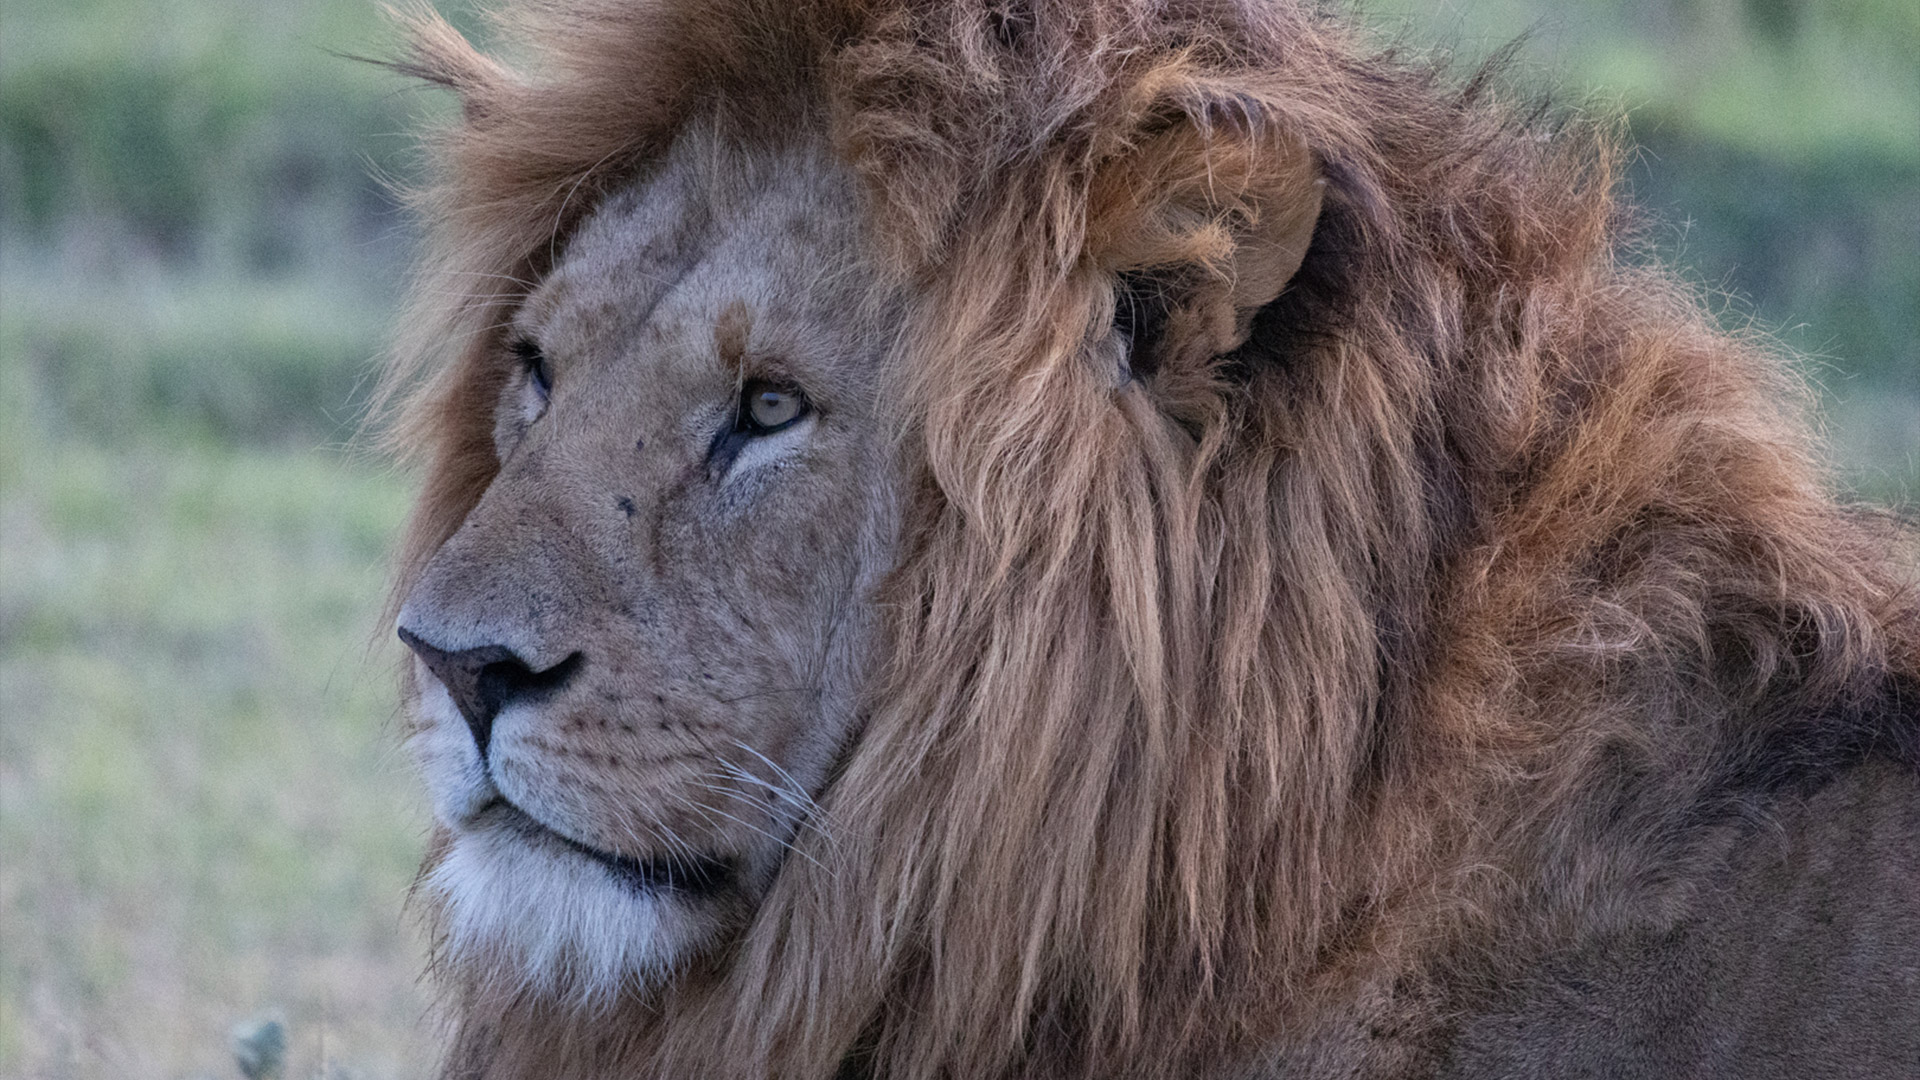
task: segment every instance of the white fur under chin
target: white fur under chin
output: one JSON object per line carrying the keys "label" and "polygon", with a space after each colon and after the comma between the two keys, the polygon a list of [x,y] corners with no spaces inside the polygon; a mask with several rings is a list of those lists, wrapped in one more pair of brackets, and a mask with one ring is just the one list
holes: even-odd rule
{"label": "white fur under chin", "polygon": [[693,951],[708,930],[705,919],[669,894],[642,894],[618,884],[597,864],[557,847],[549,849],[503,828],[457,833],[451,847],[426,878],[424,886],[438,898],[445,914],[446,958],[499,991],[526,990],[590,1010],[610,1005],[622,991],[660,984]]}

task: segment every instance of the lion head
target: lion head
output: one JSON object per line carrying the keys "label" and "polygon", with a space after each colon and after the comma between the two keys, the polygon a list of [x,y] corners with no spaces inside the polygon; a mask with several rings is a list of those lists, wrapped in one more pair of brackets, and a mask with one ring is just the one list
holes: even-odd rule
{"label": "lion head", "polygon": [[1605,127],[1516,115],[1481,76],[1460,87],[1298,4],[583,2],[511,11],[520,67],[489,60],[433,17],[414,20],[411,71],[457,90],[463,115],[438,141],[438,181],[421,196],[436,236],[394,383],[417,383],[396,437],[427,469],[400,576],[398,630],[410,648],[410,742],[433,799],[437,836],[421,878],[457,1023],[450,1075],[1183,1075],[1289,1061],[1354,1075],[1421,1069],[1489,973],[1688,903],[1675,852],[1779,770],[1842,769],[1871,750],[1920,654],[1882,526],[1827,500],[1769,346],[1723,335],[1667,273],[1629,257]]}
{"label": "lion head", "polygon": [[660,977],[750,910],[778,868],[849,734],[866,674],[872,592],[897,548],[895,467],[879,402],[881,353],[898,314],[863,261],[854,181],[818,144],[743,155],[716,133],[686,132],[632,185],[603,201],[570,239],[565,254],[520,301],[490,350],[497,397],[490,426],[498,471],[459,529],[440,546],[409,589],[398,627],[421,663],[413,744],[447,837],[426,886],[446,904],[449,953],[506,979],[593,998]]}

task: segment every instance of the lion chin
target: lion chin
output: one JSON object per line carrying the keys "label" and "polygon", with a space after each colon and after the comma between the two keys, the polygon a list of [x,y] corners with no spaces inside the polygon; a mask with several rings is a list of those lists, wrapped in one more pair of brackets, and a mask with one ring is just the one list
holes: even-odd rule
{"label": "lion chin", "polygon": [[424,471],[396,580],[409,742],[437,818],[418,891],[449,1013],[448,1078],[941,1078],[1863,1077],[1912,1074],[1920,1048],[1920,622],[1909,526],[1831,497],[1798,414],[1790,357],[1752,334],[1730,335],[1626,234],[1615,124],[1514,109],[1493,73],[1461,81],[1298,0],[540,0],[501,23],[518,69],[483,55],[435,17],[412,17],[409,71],[457,91],[462,109],[434,141],[431,248],[389,385],[408,396],[393,435]]}

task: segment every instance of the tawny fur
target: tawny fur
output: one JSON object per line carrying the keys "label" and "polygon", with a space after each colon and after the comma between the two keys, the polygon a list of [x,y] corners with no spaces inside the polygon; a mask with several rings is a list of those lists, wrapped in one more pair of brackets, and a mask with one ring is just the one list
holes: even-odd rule
{"label": "tawny fur", "polygon": [[[869,691],[864,731],[822,801],[834,836],[807,835],[742,935],[655,996],[585,1019],[557,1004],[454,987],[452,1076],[831,1076],[846,1063],[885,1077],[1184,1076],[1290,1060],[1349,1075],[1424,1075],[1473,993],[1586,936],[1680,920],[1728,836],[1699,817],[1744,761],[1767,769],[1771,747],[1920,680],[1920,622],[1887,519],[1838,507],[1826,492],[1783,355],[1765,339],[1724,333],[1671,273],[1646,264],[1615,191],[1621,150],[1611,125],[1527,114],[1487,77],[1457,83],[1295,3],[572,2],[516,7],[502,21],[516,65],[488,61],[430,16],[413,20],[414,71],[460,92],[465,120],[439,136],[437,181],[421,196],[437,240],[394,380],[422,379],[394,438],[426,464],[425,489],[401,561],[403,587],[477,503],[493,474],[494,335],[585,214],[697,117],[719,115],[743,135],[817,126],[864,183],[885,270],[911,294],[895,409],[915,486],[898,566],[879,598],[888,665]],[[1263,229],[1305,198],[1323,201],[1310,251],[1278,299],[1236,300]],[[1118,374],[1097,346],[1130,295],[1164,304],[1164,330]]]}

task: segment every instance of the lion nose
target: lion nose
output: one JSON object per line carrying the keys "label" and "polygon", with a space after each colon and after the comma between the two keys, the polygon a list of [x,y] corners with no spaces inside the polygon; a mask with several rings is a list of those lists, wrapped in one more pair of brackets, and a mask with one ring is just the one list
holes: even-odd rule
{"label": "lion nose", "polygon": [[487,758],[494,719],[508,704],[554,691],[566,682],[582,659],[578,651],[545,670],[535,670],[510,649],[496,644],[460,650],[440,649],[404,626],[396,628],[400,638],[428,667],[445,688],[464,717],[483,761]]}

